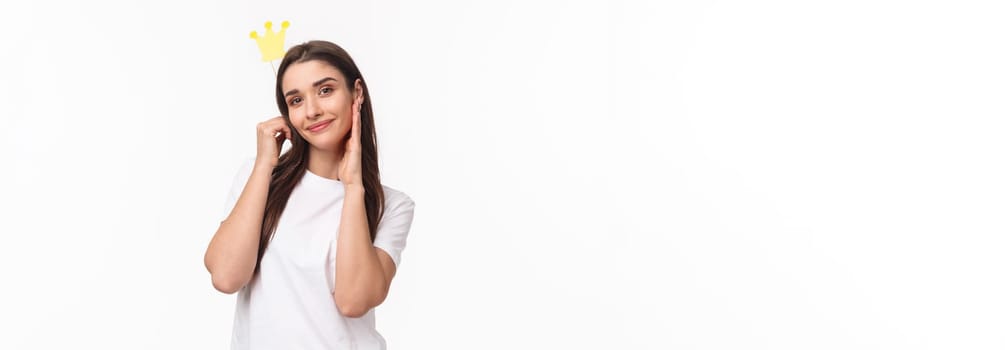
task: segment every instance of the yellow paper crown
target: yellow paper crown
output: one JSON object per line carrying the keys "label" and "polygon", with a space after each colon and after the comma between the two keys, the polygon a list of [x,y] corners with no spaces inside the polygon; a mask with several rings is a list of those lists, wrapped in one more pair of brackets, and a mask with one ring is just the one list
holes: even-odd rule
{"label": "yellow paper crown", "polygon": [[282,58],[285,53],[284,45],[286,29],[289,27],[289,22],[284,20],[281,24],[281,29],[278,33],[272,32],[272,22],[270,21],[264,24],[266,31],[264,37],[260,37],[255,31],[250,32],[250,37],[256,41],[262,56],[262,61],[270,61]]}

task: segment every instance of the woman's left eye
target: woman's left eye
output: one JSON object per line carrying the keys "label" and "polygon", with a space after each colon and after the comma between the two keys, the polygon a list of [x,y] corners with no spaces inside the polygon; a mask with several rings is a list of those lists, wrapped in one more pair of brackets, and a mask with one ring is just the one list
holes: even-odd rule
{"label": "woman's left eye", "polygon": [[329,87],[322,87],[320,90],[321,94],[327,94],[331,92],[333,90]]}

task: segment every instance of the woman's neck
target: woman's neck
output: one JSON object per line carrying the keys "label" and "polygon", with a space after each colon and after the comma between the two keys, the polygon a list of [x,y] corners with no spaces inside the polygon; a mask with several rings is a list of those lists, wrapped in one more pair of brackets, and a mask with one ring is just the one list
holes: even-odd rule
{"label": "woman's neck", "polygon": [[334,151],[324,151],[312,148],[311,147],[308,159],[308,170],[317,175],[330,179],[341,180],[338,176],[339,169],[342,156],[342,150],[340,149]]}

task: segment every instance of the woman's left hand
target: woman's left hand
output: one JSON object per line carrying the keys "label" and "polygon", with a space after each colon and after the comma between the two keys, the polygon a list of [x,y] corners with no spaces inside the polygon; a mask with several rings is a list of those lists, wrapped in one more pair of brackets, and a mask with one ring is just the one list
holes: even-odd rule
{"label": "woman's left hand", "polygon": [[343,157],[340,164],[339,173],[339,180],[347,187],[355,185],[362,187],[361,160],[361,151],[362,153],[360,123],[361,115],[360,111],[362,103],[362,96],[355,99],[352,108],[352,125],[344,148]]}

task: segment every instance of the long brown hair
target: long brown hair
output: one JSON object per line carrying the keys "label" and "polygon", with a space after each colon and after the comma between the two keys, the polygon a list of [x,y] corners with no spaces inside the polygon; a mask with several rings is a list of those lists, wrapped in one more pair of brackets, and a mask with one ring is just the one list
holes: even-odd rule
{"label": "long brown hair", "polygon": [[348,91],[353,91],[355,81],[359,79],[362,84],[363,104],[360,111],[361,155],[362,177],[365,194],[364,200],[371,242],[375,239],[378,222],[383,215],[384,195],[379,174],[376,134],[370,97],[366,83],[356,65],[347,52],[336,44],[325,41],[311,41],[289,48],[277,71],[276,86],[276,97],[278,107],[292,133],[291,148],[279,157],[278,163],[272,173],[261,232],[257,262],[255,271],[257,272],[266,248],[274,234],[283,211],[294,188],[306,172],[309,150],[307,142],[292,125],[282,88],[282,79],[287,68],[292,64],[310,61],[321,61],[339,70],[346,78],[345,83]]}

